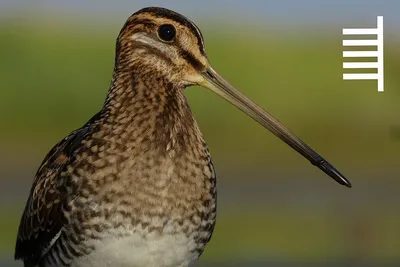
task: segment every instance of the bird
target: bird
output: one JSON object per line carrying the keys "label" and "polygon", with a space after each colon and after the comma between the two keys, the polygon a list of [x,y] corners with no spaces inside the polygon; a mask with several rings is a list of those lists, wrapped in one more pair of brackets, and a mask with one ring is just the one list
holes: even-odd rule
{"label": "bird", "polygon": [[340,184],[350,187],[350,183],[341,173],[270,114],[240,92],[213,69],[206,54],[203,36],[198,27],[186,17],[171,10],[159,7],[148,7],[139,10],[129,17],[117,36],[114,67],[110,86],[102,108],[86,123],[61,140],[50,150],[37,171],[21,218],[16,241],[15,260],[22,260],[25,267],[87,267],[91,266],[102,267],[190,267],[195,266],[212,236],[216,221],[217,207],[216,172],[207,146],[185,96],[185,88],[196,85],[209,89],[238,108],[282,140]]}

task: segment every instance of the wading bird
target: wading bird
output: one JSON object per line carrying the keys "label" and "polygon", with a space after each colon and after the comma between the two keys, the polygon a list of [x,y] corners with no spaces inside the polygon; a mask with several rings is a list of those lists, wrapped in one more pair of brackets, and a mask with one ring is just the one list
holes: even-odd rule
{"label": "wading bird", "polygon": [[182,15],[163,8],[145,8],[131,15],[121,30],[116,43],[115,65],[110,88],[102,109],[84,125],[63,139],[48,153],[37,172],[20,223],[14,258],[23,260],[25,267],[69,266],[74,267],[104,266],[123,267],[181,267],[194,266],[211,237],[216,220],[216,177],[208,149],[184,95],[184,88],[193,85],[199,85],[211,90],[241,110],[277,136],[339,183],[350,187],[350,183],[337,170],[269,114],[242,94],[213,70],[206,56],[202,34],[196,25]]}

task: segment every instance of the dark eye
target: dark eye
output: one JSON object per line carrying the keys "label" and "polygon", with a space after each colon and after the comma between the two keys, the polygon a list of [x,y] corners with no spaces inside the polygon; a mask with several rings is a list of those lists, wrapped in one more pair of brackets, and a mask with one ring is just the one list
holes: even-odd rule
{"label": "dark eye", "polygon": [[170,24],[162,24],[158,29],[158,35],[161,40],[168,42],[172,41],[175,37],[176,35],[176,31],[174,26]]}

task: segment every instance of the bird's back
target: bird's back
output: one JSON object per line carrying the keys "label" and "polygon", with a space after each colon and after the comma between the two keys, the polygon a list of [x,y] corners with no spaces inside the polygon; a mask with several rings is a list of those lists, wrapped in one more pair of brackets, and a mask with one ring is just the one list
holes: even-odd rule
{"label": "bird's back", "polygon": [[15,258],[24,260],[25,267],[36,266],[58,238],[60,237],[61,231],[66,222],[63,211],[66,207],[65,205],[72,197],[67,190],[68,179],[64,175],[68,170],[70,164],[77,160],[76,155],[80,154],[84,147],[82,142],[88,138],[98,127],[98,122],[102,114],[98,113],[82,127],[72,132],[55,145],[46,156],[36,173],[34,181],[21,220],[18,232],[15,253]]}

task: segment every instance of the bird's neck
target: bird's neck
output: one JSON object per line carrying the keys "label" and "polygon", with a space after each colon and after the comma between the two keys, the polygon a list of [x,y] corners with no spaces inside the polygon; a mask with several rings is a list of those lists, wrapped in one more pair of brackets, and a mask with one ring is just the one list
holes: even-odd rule
{"label": "bird's neck", "polygon": [[149,74],[131,71],[127,72],[119,71],[115,71],[111,87],[108,94],[103,110],[105,114],[105,124],[109,129],[109,134],[116,137],[122,143],[128,146],[141,146],[146,149],[160,150],[160,152],[178,153],[188,150],[197,149],[193,146],[203,146],[204,142],[196,122],[188,105],[186,97],[184,95],[184,88],[173,84],[163,77],[155,77]]}

